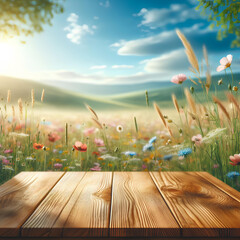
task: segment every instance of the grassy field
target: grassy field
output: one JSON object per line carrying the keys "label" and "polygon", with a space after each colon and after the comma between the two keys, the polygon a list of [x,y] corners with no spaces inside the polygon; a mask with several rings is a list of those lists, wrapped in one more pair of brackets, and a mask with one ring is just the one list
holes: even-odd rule
{"label": "grassy field", "polygon": [[[238,181],[240,160],[240,108],[238,92],[238,87],[239,74],[231,75],[232,79],[226,74],[219,83],[219,76],[215,78],[201,78],[196,58],[193,52],[189,50],[191,64],[198,79],[196,85],[190,82],[182,80],[177,76],[176,86],[171,88],[150,91],[147,98],[144,91],[140,92],[105,98],[101,98],[86,96],[43,85],[39,83],[9,78],[1,78],[1,88],[0,153],[0,183],[5,182],[16,174],[22,171],[150,171],[207,171],[236,189],[240,190],[240,185]],[[41,93],[44,87],[45,94]],[[230,89],[229,84],[233,84]],[[11,93],[8,89],[12,89]]]}

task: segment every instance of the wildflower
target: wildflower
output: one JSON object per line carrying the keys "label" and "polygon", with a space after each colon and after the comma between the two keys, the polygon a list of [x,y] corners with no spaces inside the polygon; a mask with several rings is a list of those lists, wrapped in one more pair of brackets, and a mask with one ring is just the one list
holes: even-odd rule
{"label": "wildflower", "polygon": [[218,72],[219,72],[226,69],[227,68],[231,66],[233,56],[231,55],[227,55],[227,57],[223,57],[220,61],[220,64],[222,64],[218,66],[216,70]]}
{"label": "wildflower", "polygon": [[233,91],[238,91],[238,87],[237,86],[233,86],[232,90],[233,88]]}
{"label": "wildflower", "polygon": [[102,160],[106,160],[107,159],[111,161],[114,161],[120,159],[117,157],[112,156],[109,154],[104,154],[106,155],[102,155],[101,158]]}
{"label": "wildflower", "polygon": [[99,163],[94,163],[94,167],[89,169],[92,171],[101,171],[101,168]]}
{"label": "wildflower", "polygon": [[82,143],[83,142],[76,141],[74,146],[73,146],[75,150],[82,152],[86,152],[87,150],[87,145]]}
{"label": "wildflower", "polygon": [[184,156],[184,157],[192,153],[192,149],[190,148],[186,148],[184,149],[183,149],[178,152],[178,156]]}
{"label": "wildflower", "polygon": [[127,151],[122,153],[127,156],[131,156],[132,157],[137,155],[137,153],[132,151]]}
{"label": "wildflower", "polygon": [[233,171],[228,173],[227,172],[227,177],[232,179],[237,177],[240,176],[240,173],[236,172],[237,171]]}
{"label": "wildflower", "polygon": [[173,157],[173,155],[171,154],[167,155],[166,154],[163,158],[163,159],[168,161],[172,159]]}
{"label": "wildflower", "polygon": [[60,163],[55,163],[54,166],[55,169],[58,169],[62,168],[62,164]]}
{"label": "wildflower", "polygon": [[100,156],[100,153],[95,151],[91,153],[96,156]]}
{"label": "wildflower", "polygon": [[29,137],[29,134],[21,133],[11,132],[10,131],[9,136],[18,137]]}
{"label": "wildflower", "polygon": [[202,138],[202,142],[206,143],[210,143],[211,141],[216,139],[216,137],[219,137],[225,133],[226,129],[227,128],[218,128],[216,129],[215,129],[211,131],[205,136]]}
{"label": "wildflower", "polygon": [[2,164],[5,165],[9,165],[10,163],[10,161],[5,158],[3,159],[2,160]]}
{"label": "wildflower", "polygon": [[60,136],[58,134],[54,133],[50,133],[49,135],[48,133],[48,139],[50,142],[54,142],[60,139]]}
{"label": "wildflower", "polygon": [[43,148],[45,146],[42,144],[38,143],[34,143],[33,146],[34,149],[38,150]]}
{"label": "wildflower", "polygon": [[154,148],[152,144],[150,143],[146,143],[148,144],[144,145],[142,151],[144,152],[148,151],[152,151]]}
{"label": "wildflower", "polygon": [[3,151],[5,152],[3,153],[8,154],[13,152],[13,150],[11,149],[7,149]]}
{"label": "wildflower", "polygon": [[6,170],[14,171],[14,169],[10,166],[3,166],[4,167],[1,169]]}
{"label": "wildflower", "polygon": [[93,134],[95,132],[95,128],[94,127],[90,127],[92,128],[85,129],[83,132],[85,136],[87,136]]}
{"label": "wildflower", "polygon": [[123,131],[123,126],[122,125],[118,125],[116,128],[116,129],[119,133]]}
{"label": "wildflower", "polygon": [[187,78],[188,77],[184,74],[180,74],[173,76],[171,80],[171,82],[175,83],[176,84],[182,84]]}
{"label": "wildflower", "polygon": [[214,168],[218,168],[220,166],[218,164],[214,164],[213,167]]}
{"label": "wildflower", "polygon": [[101,139],[99,139],[95,138],[94,140],[94,144],[95,143],[97,147],[103,147],[104,145],[104,141]]}
{"label": "wildflower", "polygon": [[106,153],[107,152],[107,148],[105,147],[99,147],[98,150],[100,153]]}
{"label": "wildflower", "polygon": [[149,141],[149,144],[152,144],[156,142],[157,137],[156,136],[152,137]]}
{"label": "wildflower", "polygon": [[234,154],[234,156],[231,156],[229,157],[232,162],[229,163],[234,166],[239,165],[240,165],[240,154]]}
{"label": "wildflower", "polygon": [[26,160],[30,160],[31,161],[36,160],[36,158],[34,158],[31,156],[27,157],[26,156]]}
{"label": "wildflower", "polygon": [[145,170],[147,167],[144,163],[142,166],[142,170],[143,168]]}
{"label": "wildflower", "polygon": [[228,89],[231,90],[232,90],[232,88],[231,84],[228,84]]}
{"label": "wildflower", "polygon": [[198,147],[202,142],[202,135],[200,134],[195,135],[197,136],[193,136],[191,140],[193,141],[191,142],[194,142]]}

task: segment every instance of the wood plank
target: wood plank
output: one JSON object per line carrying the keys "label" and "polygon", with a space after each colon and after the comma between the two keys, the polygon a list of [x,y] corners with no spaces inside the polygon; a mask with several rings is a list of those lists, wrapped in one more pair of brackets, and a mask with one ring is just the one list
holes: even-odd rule
{"label": "wood plank", "polygon": [[[85,174],[85,172],[67,172],[49,193],[25,223],[22,227],[21,232],[21,236],[28,237],[45,237],[49,236],[60,237],[62,233],[62,228],[66,220],[67,219],[58,219],[61,213],[68,202],[74,191],[78,185]],[[63,224],[59,227],[54,229],[54,225],[57,220]]]}
{"label": "wood plank", "polygon": [[203,178],[194,172],[150,172],[151,175],[159,190],[182,228],[182,233],[184,237],[202,236],[207,237],[229,237],[227,236],[235,237],[240,236],[240,203],[217,188],[206,179]]}
{"label": "wood plank", "polygon": [[0,186],[0,237],[12,237],[19,236],[20,232],[20,227],[32,213],[47,194],[64,174],[63,172],[53,172],[49,173],[45,172],[22,172],[17,175],[7,182]]}
{"label": "wood plank", "polygon": [[113,172],[112,198],[112,202],[110,220],[110,236],[119,237],[151,237],[156,236],[161,237],[172,236],[170,237],[180,236],[180,228],[160,194],[148,172]]}
{"label": "wood plank", "polygon": [[100,237],[88,237],[84,238],[80,237],[73,237],[75,238],[69,237],[65,237],[61,238],[57,237],[38,237],[30,238],[26,237],[8,238],[1,238],[0,236],[0,240],[239,240],[239,238],[205,238],[207,237],[199,238],[192,238],[174,237],[169,238],[163,237],[140,237],[134,238],[136,237],[130,237],[132,238],[126,237],[104,237],[98,238]]}
{"label": "wood plank", "polygon": [[[108,236],[109,217],[110,213],[111,194],[112,172],[87,172],[78,186],[74,193],[71,197],[70,200],[60,215],[59,219],[68,219],[64,225],[63,230],[63,237],[96,237]],[[62,225],[61,221],[57,220],[54,226],[56,228],[61,227]]]}
{"label": "wood plank", "polygon": [[207,172],[197,172],[195,173],[202,177],[206,179],[214,185],[220,189],[224,192],[226,193],[236,200],[240,202],[240,192],[236,190],[220,180],[213,176]]}

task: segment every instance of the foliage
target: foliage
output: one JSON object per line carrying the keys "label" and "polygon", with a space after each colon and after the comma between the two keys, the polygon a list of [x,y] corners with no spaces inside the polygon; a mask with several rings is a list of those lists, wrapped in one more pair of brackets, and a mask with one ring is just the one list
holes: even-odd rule
{"label": "foliage", "polygon": [[64,9],[62,5],[61,6],[61,1],[55,0],[0,0],[0,33],[5,37],[11,37],[21,35],[21,34],[25,36],[31,35],[35,32],[43,32],[43,24],[53,25],[51,21],[54,15],[54,14],[63,13]]}
{"label": "foliage", "polygon": [[209,21],[213,21],[212,22],[210,26],[212,28],[216,27],[220,27],[217,37],[218,40],[222,40],[222,39],[227,37],[229,33],[230,34],[234,34],[236,37],[236,39],[232,41],[231,47],[240,47],[240,2],[237,0],[198,0],[199,4],[196,8],[198,11],[201,7],[202,9],[202,13],[209,16],[208,17]]}

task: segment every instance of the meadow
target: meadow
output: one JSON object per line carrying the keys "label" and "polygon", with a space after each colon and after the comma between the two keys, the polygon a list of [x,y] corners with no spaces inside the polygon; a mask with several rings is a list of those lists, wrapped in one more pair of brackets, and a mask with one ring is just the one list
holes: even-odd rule
{"label": "meadow", "polygon": [[[19,96],[10,90],[6,90],[1,102],[0,157],[0,182],[3,183],[21,171],[207,171],[236,189],[240,190],[240,185],[238,181],[240,160],[240,126],[239,122],[240,110],[238,91],[238,74],[232,74],[231,63],[227,58],[221,61],[222,70],[229,71],[231,75],[224,75],[220,78],[211,79],[206,49],[204,49],[206,76],[201,76],[198,61],[190,44],[180,32],[178,34],[186,49],[187,56],[192,67],[193,76],[187,83],[185,75],[174,76],[172,80],[176,85],[175,89],[168,88],[168,93],[171,97],[171,101],[157,98],[163,95],[157,91],[141,92],[132,95],[128,94],[101,100],[88,97],[82,98],[82,102],[86,103],[85,109],[66,109],[65,103],[71,100],[73,104],[79,104],[81,99],[78,95],[72,96],[66,92],[45,91],[35,84],[33,89],[29,93],[30,99]],[[49,104],[57,97],[60,107]],[[96,108],[96,103],[102,106]],[[11,89],[8,83],[7,88]]]}

